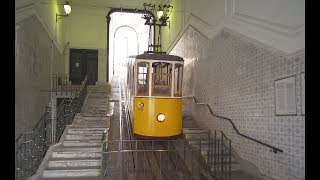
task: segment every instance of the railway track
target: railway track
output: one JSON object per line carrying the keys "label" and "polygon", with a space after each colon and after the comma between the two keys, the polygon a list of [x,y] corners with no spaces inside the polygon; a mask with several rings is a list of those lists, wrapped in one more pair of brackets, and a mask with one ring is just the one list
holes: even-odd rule
{"label": "railway track", "polygon": [[119,83],[120,88],[119,89],[120,93],[119,101],[114,103],[120,103],[118,111],[120,115],[121,123],[115,121],[112,133],[119,134],[115,131],[120,131],[121,137],[116,136],[108,142],[109,151],[106,155],[108,160],[107,161],[112,163],[106,168],[106,179],[114,179],[141,180],[145,179],[150,180],[169,180],[214,179],[212,178],[203,178],[200,174],[205,170],[199,162],[199,151],[191,148],[188,144],[182,137],[172,140],[144,140],[138,139],[133,136],[132,128],[126,100],[124,99],[125,91],[123,91],[124,85]]}

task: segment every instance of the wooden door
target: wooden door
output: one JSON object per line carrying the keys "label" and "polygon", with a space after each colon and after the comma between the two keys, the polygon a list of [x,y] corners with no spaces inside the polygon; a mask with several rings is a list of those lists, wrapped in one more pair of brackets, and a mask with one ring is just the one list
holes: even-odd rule
{"label": "wooden door", "polygon": [[88,84],[91,85],[95,85],[97,80],[97,76],[98,62],[98,51],[88,51],[86,54],[87,70],[88,80]]}
{"label": "wooden door", "polygon": [[84,55],[82,50],[74,49],[70,49],[70,80],[72,84],[81,84],[82,79],[83,80],[84,62]]}
{"label": "wooden door", "polygon": [[98,58],[98,50],[78,49],[70,49],[70,81],[74,84],[81,84],[81,83],[84,79],[87,74],[88,76],[88,84],[91,85],[95,85],[97,80]]}

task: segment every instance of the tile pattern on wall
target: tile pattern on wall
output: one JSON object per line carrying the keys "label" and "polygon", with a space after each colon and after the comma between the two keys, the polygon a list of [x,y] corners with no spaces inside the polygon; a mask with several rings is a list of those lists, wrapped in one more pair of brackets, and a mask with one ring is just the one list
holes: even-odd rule
{"label": "tile pattern on wall", "polygon": [[[305,55],[304,50],[288,55],[259,43],[252,39],[228,29],[224,29],[212,39],[208,39],[194,28],[190,26],[185,32],[176,45],[170,54],[182,56],[185,60],[183,96],[195,96],[199,102],[208,103],[215,114],[232,119],[238,130],[243,134],[269,144],[283,150],[285,152],[275,154],[267,147],[242,137],[238,135],[232,127],[231,123],[225,120],[217,118],[213,118],[209,113],[204,113],[200,106],[196,110],[202,115],[197,117],[199,121],[204,121],[210,129],[222,130],[232,141],[232,146],[243,159],[247,160],[256,165],[260,172],[267,176],[276,179],[305,179],[305,116],[301,115],[301,105],[300,74],[305,71]],[[274,84],[276,80],[291,76],[296,76],[296,93],[297,115],[291,116],[275,116],[275,89]]]}
{"label": "tile pattern on wall", "polygon": [[[48,103],[49,97],[50,82],[51,62],[52,49],[51,48],[51,40],[47,32],[36,17],[32,16],[16,24],[15,71],[15,138],[17,138],[21,133],[31,131],[39,120],[41,116],[45,111],[45,107]],[[52,66],[57,69],[60,68],[64,72],[64,66],[63,57],[54,45],[53,52],[54,61]]]}

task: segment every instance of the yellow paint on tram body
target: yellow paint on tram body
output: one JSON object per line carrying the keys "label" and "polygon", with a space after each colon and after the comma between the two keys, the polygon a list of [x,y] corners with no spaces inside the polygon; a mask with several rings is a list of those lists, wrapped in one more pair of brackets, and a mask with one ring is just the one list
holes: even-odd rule
{"label": "yellow paint on tram body", "polygon": [[[182,133],[182,98],[146,98],[136,97],[134,100],[134,120],[133,127],[134,133],[140,135],[144,136],[165,137],[170,136],[174,136],[178,135]],[[157,115],[161,113],[165,114],[165,119],[162,123],[157,120]]]}

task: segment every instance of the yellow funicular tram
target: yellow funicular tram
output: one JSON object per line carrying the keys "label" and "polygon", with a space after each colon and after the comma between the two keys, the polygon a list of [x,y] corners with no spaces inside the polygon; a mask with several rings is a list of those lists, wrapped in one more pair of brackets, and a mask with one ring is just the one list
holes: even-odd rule
{"label": "yellow funicular tram", "polygon": [[128,71],[128,86],[130,102],[129,105],[131,121],[133,126],[133,132],[135,136],[147,138],[173,138],[179,136],[182,132],[182,92],[183,66],[184,60],[180,57],[172,55],[152,53],[146,53],[135,56],[129,60]]}

